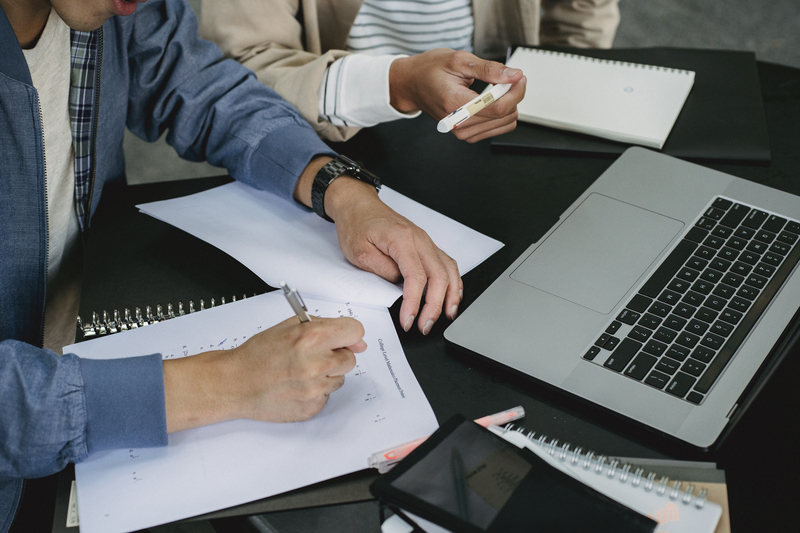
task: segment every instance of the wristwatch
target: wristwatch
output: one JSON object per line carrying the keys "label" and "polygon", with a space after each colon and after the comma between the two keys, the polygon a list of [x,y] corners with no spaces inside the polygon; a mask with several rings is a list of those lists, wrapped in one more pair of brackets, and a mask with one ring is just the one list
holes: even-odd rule
{"label": "wristwatch", "polygon": [[315,177],[312,187],[312,207],[316,214],[329,221],[334,222],[325,212],[324,205],[324,198],[328,187],[334,180],[343,174],[345,174],[361,181],[373,185],[378,192],[381,186],[381,182],[379,178],[359,165],[354,161],[342,155],[337,155],[336,157],[324,165],[318,172]]}

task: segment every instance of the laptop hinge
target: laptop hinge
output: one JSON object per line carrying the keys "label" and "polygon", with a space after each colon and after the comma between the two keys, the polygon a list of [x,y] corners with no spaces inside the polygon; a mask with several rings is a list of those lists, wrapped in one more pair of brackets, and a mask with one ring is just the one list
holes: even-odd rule
{"label": "laptop hinge", "polygon": [[738,409],[739,405],[738,403],[737,403],[733,405],[733,406],[726,416],[726,418],[730,420],[732,417],[735,411]]}

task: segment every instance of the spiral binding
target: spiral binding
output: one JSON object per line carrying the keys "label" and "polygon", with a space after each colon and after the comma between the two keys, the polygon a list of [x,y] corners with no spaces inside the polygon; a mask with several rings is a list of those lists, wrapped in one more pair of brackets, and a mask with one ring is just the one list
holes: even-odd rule
{"label": "spiral binding", "polygon": [[[84,323],[80,316],[77,317],[77,328],[84,339],[112,334],[142,327],[206,309],[205,299],[199,299],[199,309],[195,308],[194,300],[189,300],[188,309],[184,308],[184,304],[179,301],[177,308],[173,307],[172,303],[168,303],[166,311],[160,304],[156,305],[154,314],[152,306],[146,306],[143,314],[140,307],[135,307],[132,314],[129,308],[125,308],[122,315],[116,308],[111,315],[103,309],[102,316],[93,311],[91,322]],[[210,309],[218,306],[216,301],[213,297],[210,301]],[[219,306],[227,303],[225,297],[222,297]],[[234,295],[230,302],[235,302],[238,298]],[[240,299],[246,299],[248,295],[243,295]],[[252,296],[257,296],[254,292]]]}
{"label": "spiral binding", "polygon": [[652,70],[662,72],[678,73],[688,75],[691,73],[687,70],[646,64],[626,62],[624,61],[597,58],[558,51],[545,50],[534,48],[529,48],[523,47],[522,50],[529,53],[538,53],[574,59],[594,63],[600,63],[639,69],[646,70]]}
{"label": "spiral binding", "polygon": [[574,466],[579,464],[586,470],[593,469],[599,476],[604,474],[609,478],[614,478],[618,476],[619,481],[623,483],[630,481],[630,485],[634,487],[642,486],[644,490],[649,492],[654,489],[659,496],[668,495],[671,500],[676,501],[680,500],[683,504],[689,505],[693,503],[696,508],[702,509],[706,501],[708,489],[701,489],[694,495],[695,485],[688,483],[684,486],[683,482],[675,480],[669,485],[670,479],[665,476],[659,477],[654,471],[646,472],[644,468],[637,467],[634,471],[632,465],[604,455],[597,455],[591,451],[584,452],[582,447],[573,447],[567,442],[560,445],[557,439],[548,440],[547,436],[541,434],[537,436],[535,431],[527,431],[522,427],[509,423],[503,428],[507,431],[514,431],[522,434],[530,440],[540,446],[552,456],[556,457],[561,461],[568,461]]}

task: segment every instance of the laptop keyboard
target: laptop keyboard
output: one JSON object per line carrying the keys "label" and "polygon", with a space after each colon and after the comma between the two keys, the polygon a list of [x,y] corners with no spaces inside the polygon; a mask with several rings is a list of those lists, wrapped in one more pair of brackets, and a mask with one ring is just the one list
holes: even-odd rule
{"label": "laptop keyboard", "polygon": [[594,361],[608,369],[695,404],[701,403],[800,259],[800,223],[720,197],[715,200],[621,312],[583,356],[587,360]]}

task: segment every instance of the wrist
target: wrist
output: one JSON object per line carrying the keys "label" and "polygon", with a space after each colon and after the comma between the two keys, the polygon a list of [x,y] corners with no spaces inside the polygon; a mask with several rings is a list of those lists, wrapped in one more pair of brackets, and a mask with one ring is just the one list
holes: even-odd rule
{"label": "wrist", "polygon": [[230,379],[231,371],[229,367],[230,355],[220,357],[221,352],[214,351],[183,358],[164,361],[164,381],[167,428],[168,433],[174,432],[241,417],[236,410],[237,402],[229,393],[237,389],[230,385],[236,381]]}
{"label": "wrist", "polygon": [[421,109],[417,106],[413,97],[413,84],[408,83],[413,71],[413,59],[410,57],[401,57],[396,59],[391,63],[389,71],[390,105],[398,112],[407,114],[417,112]]}
{"label": "wrist", "polygon": [[335,222],[341,220],[346,214],[349,209],[360,209],[358,206],[365,201],[371,201],[379,199],[377,191],[374,186],[352,177],[347,174],[343,174],[340,178],[338,178],[331,183],[326,193],[324,201],[325,209],[326,214]]}

